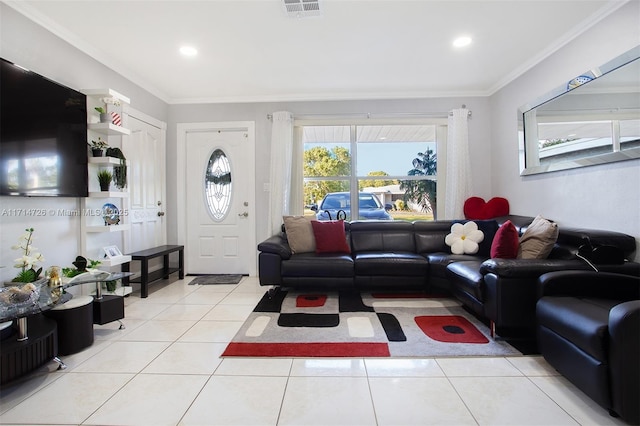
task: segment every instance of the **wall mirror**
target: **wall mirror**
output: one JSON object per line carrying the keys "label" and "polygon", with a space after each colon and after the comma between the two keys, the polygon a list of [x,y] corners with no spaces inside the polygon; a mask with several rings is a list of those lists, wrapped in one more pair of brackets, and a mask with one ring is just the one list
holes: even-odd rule
{"label": "wall mirror", "polygon": [[549,93],[521,107],[518,112],[521,176],[640,158],[640,45],[599,67],[588,71]]}

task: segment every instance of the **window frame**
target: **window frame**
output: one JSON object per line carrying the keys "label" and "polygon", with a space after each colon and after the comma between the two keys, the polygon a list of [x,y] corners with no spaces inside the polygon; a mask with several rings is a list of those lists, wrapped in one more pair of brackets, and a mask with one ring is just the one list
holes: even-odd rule
{"label": "window frame", "polygon": [[437,212],[434,212],[434,216],[443,215],[445,202],[446,150],[447,140],[448,118],[444,117],[416,118],[381,118],[351,119],[342,118],[294,119],[293,125],[295,138],[294,142],[299,148],[300,155],[293,159],[299,163],[299,168],[302,169],[304,149],[303,133],[302,128],[308,126],[350,126],[350,142],[349,140],[351,163],[351,170],[349,176],[334,176],[306,177],[301,173],[302,181],[300,185],[300,192],[307,181],[345,181],[349,182],[351,205],[358,206],[358,181],[363,180],[371,180],[372,176],[357,176],[357,127],[362,126],[380,126],[423,125],[427,126],[431,125],[435,126],[435,137],[437,161],[437,176],[428,175],[418,176],[385,176],[385,179],[394,180],[432,180],[435,176],[437,191]]}

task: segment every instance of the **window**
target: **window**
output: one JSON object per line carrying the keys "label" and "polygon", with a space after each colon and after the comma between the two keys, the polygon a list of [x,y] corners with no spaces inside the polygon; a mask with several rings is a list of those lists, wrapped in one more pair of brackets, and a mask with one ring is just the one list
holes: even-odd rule
{"label": "window", "polygon": [[229,212],[231,198],[232,182],[231,170],[229,160],[225,153],[221,149],[216,149],[211,155],[207,162],[204,185],[205,197],[209,212],[214,221],[218,222],[223,220]]}
{"label": "window", "polygon": [[336,219],[338,215],[345,216],[347,220],[363,219],[398,220],[433,220],[437,210],[437,148],[439,135],[446,134],[446,127],[439,124],[366,124],[335,125],[327,124],[316,125],[310,124],[300,126],[303,150],[303,190],[306,215],[314,215],[320,220]]}

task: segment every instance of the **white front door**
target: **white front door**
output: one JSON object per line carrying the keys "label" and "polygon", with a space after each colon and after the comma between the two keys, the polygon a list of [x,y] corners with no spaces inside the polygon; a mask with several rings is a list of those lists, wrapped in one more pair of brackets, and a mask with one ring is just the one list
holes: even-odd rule
{"label": "white front door", "polygon": [[130,237],[126,248],[126,252],[133,252],[166,244],[166,231],[165,204],[166,196],[165,179],[165,124],[136,111],[131,110],[129,114],[128,126],[131,131],[128,142],[124,146],[124,153],[130,164],[129,169],[129,209]]}
{"label": "white front door", "polygon": [[254,197],[255,193],[254,154],[254,142],[253,127],[230,127],[221,122],[218,127],[214,122],[205,128],[197,128],[187,129],[184,134],[185,146],[185,193],[186,225],[185,264],[186,272],[190,274],[219,274],[230,273],[251,275],[255,270],[256,249],[255,242]]}

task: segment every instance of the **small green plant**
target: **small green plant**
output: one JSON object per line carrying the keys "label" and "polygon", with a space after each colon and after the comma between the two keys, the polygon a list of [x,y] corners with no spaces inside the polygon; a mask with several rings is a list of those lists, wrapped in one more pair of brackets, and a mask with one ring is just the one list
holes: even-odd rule
{"label": "small green plant", "polygon": [[90,145],[92,149],[101,149],[108,148],[108,146],[109,146],[107,142],[101,139],[101,137],[99,137],[97,141],[93,140],[91,142],[89,145]]}
{"label": "small green plant", "polygon": [[108,187],[112,181],[113,177],[112,173],[108,170],[100,170],[97,174],[97,175],[101,189],[103,187]]}
{"label": "small green plant", "polygon": [[95,107],[95,110],[101,114],[105,114],[106,112],[105,108],[101,107]]}
{"label": "small green plant", "polygon": [[82,273],[87,272],[87,268],[97,268],[102,262],[98,260],[88,259],[78,255],[73,263],[76,268],[68,267],[63,267],[62,272],[65,277],[71,278]]}

